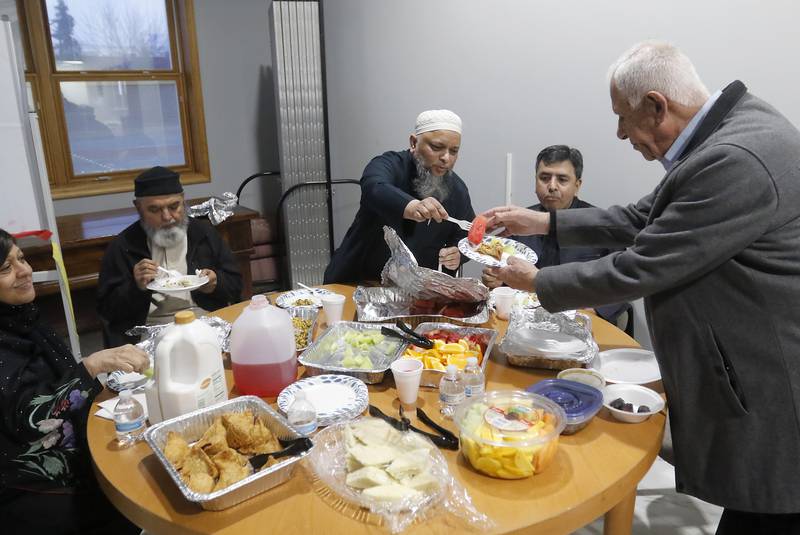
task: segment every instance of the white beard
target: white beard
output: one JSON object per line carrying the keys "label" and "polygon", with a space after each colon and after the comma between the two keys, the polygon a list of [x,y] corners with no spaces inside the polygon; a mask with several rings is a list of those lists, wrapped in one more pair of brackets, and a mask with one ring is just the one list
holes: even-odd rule
{"label": "white beard", "polygon": [[412,185],[420,200],[429,197],[433,197],[442,203],[450,195],[450,185],[447,180],[452,173],[451,169],[440,177],[432,174],[430,169],[426,168],[420,159],[415,157],[417,175],[412,181]]}
{"label": "white beard", "polygon": [[142,221],[141,222],[146,234],[153,244],[162,248],[169,249],[180,243],[186,236],[188,225],[188,217],[184,216],[183,220],[174,223],[167,227],[163,227],[158,229],[151,228]]}

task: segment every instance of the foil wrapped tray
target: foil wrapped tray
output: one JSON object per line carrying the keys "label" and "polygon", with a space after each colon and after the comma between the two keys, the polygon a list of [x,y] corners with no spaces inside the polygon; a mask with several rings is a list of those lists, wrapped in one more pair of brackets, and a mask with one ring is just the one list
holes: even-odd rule
{"label": "foil wrapped tray", "polygon": [[340,363],[331,361],[332,355],[325,353],[325,348],[331,340],[339,339],[348,331],[359,331],[380,330],[382,325],[393,326],[389,323],[380,324],[340,321],[331,327],[321,335],[301,354],[298,360],[304,367],[308,376],[313,376],[327,374],[336,374],[352,376],[368,384],[374,384],[382,382],[385,374],[392,362],[400,356],[407,346],[405,342],[398,340],[397,349],[389,353],[382,353],[376,352],[371,358],[374,368],[366,369],[342,367]]}
{"label": "foil wrapped tray", "polygon": [[[549,313],[544,308],[528,309],[513,307],[506,334],[497,349],[506,355],[509,364],[524,367],[552,369],[584,368],[589,366],[600,350],[592,335],[590,318],[584,314]],[[580,349],[560,352],[556,349],[544,351],[540,342],[550,337],[565,347],[581,345]],[[538,343],[531,343],[535,339]]]}
{"label": "foil wrapped tray", "polygon": [[479,312],[472,316],[460,318],[441,315],[411,315],[410,311],[414,297],[408,292],[396,287],[357,287],[353,295],[353,300],[356,306],[357,320],[363,322],[382,322],[400,320],[404,321],[413,327],[425,322],[439,322],[444,321],[460,325],[473,326],[481,325],[489,321],[489,310],[484,301],[478,305]]}
{"label": "foil wrapped tray", "polygon": [[228,412],[241,412],[249,409],[256,415],[262,416],[268,428],[277,438],[290,440],[302,436],[288,422],[261,399],[255,396],[242,396],[165,421],[150,427],[145,434],[145,440],[186,499],[199,504],[203,509],[217,511],[228,508],[268,490],[287,481],[291,477],[298,462],[309,454],[311,450],[304,452],[299,455],[285,458],[280,462],[253,474],[223,489],[207,494],[198,493],[190,489],[182,479],[175,467],[168,461],[163,451],[169,432],[180,433],[190,444],[196,442],[213,422],[216,417]]}
{"label": "foil wrapped tray", "polygon": [[[420,334],[436,329],[440,329],[454,331],[460,335],[465,336],[473,334],[488,336],[486,349],[480,366],[484,374],[495,342],[498,335],[497,330],[483,328],[459,326],[453,325],[452,323],[430,322],[424,322],[416,326],[415,331]],[[420,381],[421,386],[438,387],[445,372],[433,369],[424,369]]]}

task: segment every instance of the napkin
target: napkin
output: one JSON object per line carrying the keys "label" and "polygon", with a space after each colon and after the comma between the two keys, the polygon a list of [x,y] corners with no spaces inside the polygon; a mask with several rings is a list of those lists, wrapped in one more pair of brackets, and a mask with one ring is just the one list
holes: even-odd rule
{"label": "napkin", "polygon": [[[113,412],[119,398],[115,397],[99,403],[100,410],[99,408],[95,414],[95,415],[108,420],[113,420]],[[142,394],[133,394],[133,398],[137,400],[143,407],[145,418],[148,416],[145,394],[141,393]]]}

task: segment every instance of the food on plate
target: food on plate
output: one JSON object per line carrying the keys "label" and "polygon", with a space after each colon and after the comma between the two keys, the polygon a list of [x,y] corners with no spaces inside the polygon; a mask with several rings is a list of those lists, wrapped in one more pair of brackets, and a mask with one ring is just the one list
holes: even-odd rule
{"label": "food on plate", "polygon": [[409,312],[412,315],[441,315],[456,318],[465,318],[473,316],[480,312],[483,305],[483,302],[444,302],[422,299],[413,299]]}
{"label": "food on plate", "polygon": [[647,413],[651,412],[650,406],[645,405],[641,405],[634,411],[634,404],[626,402],[621,398],[617,398],[609,403],[609,407],[610,406],[618,410],[634,413]]}
{"label": "food on plate", "polygon": [[173,277],[171,278],[158,279],[156,282],[163,288],[183,288],[191,286],[196,283],[187,277]]}
{"label": "food on plate", "polygon": [[292,306],[300,307],[301,306],[311,306],[315,305],[315,303],[312,299],[308,298],[300,298],[295,300],[292,304]]}
{"label": "food on plate", "polygon": [[331,331],[325,336],[308,358],[312,362],[323,362],[327,365],[345,367],[343,368],[370,370],[375,368],[375,362],[385,360],[387,355],[391,355],[398,351],[402,343],[400,340],[386,337],[376,329],[359,330],[353,329],[343,329],[335,332]]}
{"label": "food on plate", "polygon": [[292,316],[292,322],[294,327],[296,348],[300,349],[308,346],[310,331],[312,324],[311,320],[306,319],[295,316]]}
{"label": "food on plate", "polygon": [[[216,418],[198,441],[190,446],[184,437],[175,432],[169,432],[163,451],[168,460],[177,470],[190,489],[199,493],[209,493],[225,488],[250,475],[252,470],[248,460],[248,455],[276,452],[282,449],[279,442],[266,425],[261,417],[256,417],[250,409],[242,412],[224,414]],[[280,462],[271,457],[262,469]]]}
{"label": "food on plate", "polygon": [[[491,476],[506,479],[515,479],[527,477],[540,472],[547,466],[555,455],[558,444],[558,433],[548,442],[526,445],[538,437],[545,437],[555,433],[556,421],[555,415],[541,408],[526,406],[522,403],[516,403],[505,406],[491,406],[485,403],[476,402],[466,411],[460,423],[461,431],[461,447],[464,454],[476,470]],[[514,442],[523,442],[522,446],[514,446]]]}
{"label": "food on plate", "polygon": [[425,369],[431,369],[444,371],[447,365],[453,364],[463,371],[468,357],[477,357],[479,366],[483,360],[487,344],[487,336],[477,334],[459,335],[456,330],[436,329],[422,334],[434,342],[434,347],[430,349],[425,349],[412,345],[404,351],[403,358],[411,358],[422,361]]}
{"label": "food on plate", "polygon": [[472,243],[473,245],[477,245],[481,243],[485,235],[487,219],[481,215],[477,215],[473,220],[470,229],[468,233],[468,241]]}
{"label": "food on plate", "polygon": [[494,238],[487,241],[480,243],[476,250],[478,253],[486,255],[494,258],[500,260],[504,251],[502,242],[499,240]]}
{"label": "food on plate", "polygon": [[344,431],[346,447],[346,456],[347,474],[345,483],[354,490],[360,491],[363,497],[379,502],[394,502],[421,497],[428,493],[435,492],[442,488],[439,480],[431,474],[431,453],[435,446],[414,432],[401,433],[382,420],[375,418],[364,418],[347,425]]}

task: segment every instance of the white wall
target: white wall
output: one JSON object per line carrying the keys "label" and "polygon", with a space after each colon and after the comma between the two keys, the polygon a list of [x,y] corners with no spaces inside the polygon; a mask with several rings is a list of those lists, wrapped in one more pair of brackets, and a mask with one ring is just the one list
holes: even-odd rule
{"label": "white wall", "polygon": [[[186,186],[187,198],[217,194],[227,191],[235,192],[244,178],[261,170],[275,170],[279,168],[271,61],[271,47],[268,14],[269,0],[238,0],[227,2],[216,0],[194,0],[207,137],[212,179],[211,183]],[[131,206],[133,192],[54,201],[56,215],[61,215]],[[273,213],[281,190],[273,179],[258,179],[245,186],[240,203],[263,212]]]}
{"label": "white wall", "polygon": [[[738,78],[745,82],[751,91],[781,109],[796,125],[800,125],[800,102],[796,90],[800,77],[800,62],[795,57],[800,46],[796,23],[800,14],[800,5],[790,0],[763,2],[755,0],[676,0],[665,4],[627,0],[608,2],[561,0],[557,2],[426,0],[339,0],[323,3],[332,177],[341,178],[359,177],[367,160],[383,151],[404,149],[417,112],[431,108],[451,108],[464,119],[463,149],[455,170],[468,184],[476,212],[503,203],[506,152],[513,153],[513,203],[524,205],[533,204],[532,167],[537,152],[549,144],[564,143],[580,148],[586,162],[581,198],[603,207],[635,201],[653,188],[664,174],[658,163],[648,163],[625,142],[616,140],[605,75],[609,65],[626,49],[641,39],[666,39],[680,46],[691,58],[711,92]],[[352,189],[336,196],[335,235],[338,243],[351,222],[358,200]]]}

